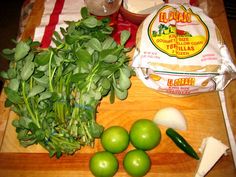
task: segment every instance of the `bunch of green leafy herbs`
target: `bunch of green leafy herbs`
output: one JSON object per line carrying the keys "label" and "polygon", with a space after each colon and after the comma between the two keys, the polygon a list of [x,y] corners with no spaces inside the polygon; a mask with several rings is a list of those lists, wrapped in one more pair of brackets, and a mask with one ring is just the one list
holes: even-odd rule
{"label": "bunch of green leafy herbs", "polygon": [[109,20],[99,20],[89,14],[86,8],[81,8],[82,19],[78,21],[74,21],[66,22],[68,25],[66,29],[61,28],[61,34],[55,32],[53,40],[56,46],[43,50],[38,47],[39,43],[31,40],[21,41],[16,43],[16,47],[12,49],[4,49],[3,53],[10,62],[8,70],[1,72],[1,76],[8,81],[4,89],[7,98],[5,104],[18,114],[19,118],[11,123],[16,127],[17,137],[21,145],[25,147],[35,144],[39,144],[46,149],[51,157],[55,155],[58,159],[62,154],[73,154],[83,146],[88,145],[93,147],[95,138],[99,138],[103,130],[103,126],[96,123],[96,115],[97,107],[103,97],[110,95],[110,100],[112,104],[116,97],[122,100],[126,99],[130,85],[131,85],[130,78],[133,72],[129,64],[129,58],[126,53],[130,50],[124,46],[130,35],[129,31],[122,31],[120,39],[120,44],[117,44],[111,36],[113,30],[109,25]]}

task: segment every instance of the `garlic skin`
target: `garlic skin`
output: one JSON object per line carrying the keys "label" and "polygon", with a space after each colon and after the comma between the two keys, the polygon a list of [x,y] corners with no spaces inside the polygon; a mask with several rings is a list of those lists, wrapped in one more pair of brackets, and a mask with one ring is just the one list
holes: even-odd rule
{"label": "garlic skin", "polygon": [[182,112],[179,110],[173,107],[167,107],[159,110],[155,115],[153,120],[157,125],[161,125],[166,127],[171,128],[178,130],[187,130],[187,125],[186,120]]}

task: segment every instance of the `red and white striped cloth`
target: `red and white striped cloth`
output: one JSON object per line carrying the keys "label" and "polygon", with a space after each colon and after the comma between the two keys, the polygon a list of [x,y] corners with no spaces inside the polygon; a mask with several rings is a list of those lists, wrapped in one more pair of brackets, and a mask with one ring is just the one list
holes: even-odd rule
{"label": "red and white striped cloth", "polygon": [[[82,18],[80,12],[81,8],[85,6],[84,0],[45,0],[44,5],[44,12],[41,21],[40,25],[36,28],[34,36],[34,40],[37,41],[41,42],[41,46],[42,48],[46,48],[50,46],[54,46],[54,45],[51,41],[54,30],[60,32],[60,28],[66,28],[67,24],[65,24],[65,21],[77,21]],[[119,14],[118,17],[118,21],[116,26],[116,30],[113,33],[113,38],[118,42],[119,42],[120,34],[122,30],[126,30],[130,31],[131,35],[131,36],[126,45],[126,47],[133,47],[135,44],[136,33],[138,28],[138,26],[132,23],[125,19]],[[197,4],[197,0],[190,0],[190,4],[195,5],[193,4]],[[28,0],[31,1],[35,1],[33,0]]]}
{"label": "red and white striped cloth", "polygon": [[[41,46],[42,48],[46,48],[50,46],[54,46],[54,45],[51,40],[53,35],[53,32],[56,31],[60,32],[60,28],[66,28],[67,26],[68,25],[64,22],[67,21],[77,21],[82,18],[80,12],[81,8],[85,6],[84,1],[85,0],[45,0],[44,9],[45,7],[44,12],[41,21],[40,25],[36,28],[34,36],[34,41],[38,41],[41,42]],[[124,18],[119,14],[117,24],[114,32],[113,33],[113,37],[119,44],[120,35],[121,31],[126,30],[130,31],[131,35],[130,39],[126,42],[126,47],[131,47],[135,46],[136,34],[138,27],[137,25],[133,24]]]}
{"label": "red and white striped cloth", "polygon": [[44,7],[44,12],[41,21],[40,25],[35,29],[34,40],[37,41],[41,42],[41,46],[42,48],[46,48],[53,45],[52,41],[51,41],[53,34],[54,30],[59,32],[61,27],[64,28],[66,27],[65,21],[76,21],[80,19],[81,19],[80,11],[82,7],[86,6],[85,5],[83,0],[45,0]]}

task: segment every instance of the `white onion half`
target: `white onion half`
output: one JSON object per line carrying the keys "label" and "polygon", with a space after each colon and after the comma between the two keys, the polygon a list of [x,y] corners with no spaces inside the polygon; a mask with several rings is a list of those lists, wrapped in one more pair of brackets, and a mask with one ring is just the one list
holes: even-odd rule
{"label": "white onion half", "polygon": [[156,124],[164,126],[170,128],[181,130],[187,130],[187,124],[184,116],[182,112],[179,110],[173,107],[165,107],[167,108],[160,109],[155,115],[153,120]]}

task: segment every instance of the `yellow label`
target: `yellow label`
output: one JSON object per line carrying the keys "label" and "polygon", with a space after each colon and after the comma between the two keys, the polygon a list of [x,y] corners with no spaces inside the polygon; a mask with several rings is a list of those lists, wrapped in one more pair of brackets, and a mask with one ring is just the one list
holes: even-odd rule
{"label": "yellow label", "polygon": [[176,79],[168,79],[167,84],[167,86],[195,86],[195,78],[180,78]]}
{"label": "yellow label", "polygon": [[192,57],[198,54],[205,48],[208,43],[209,39],[209,32],[207,26],[197,14],[193,13],[191,9],[186,10],[184,6],[182,6],[178,9],[172,7],[168,5],[162,7],[154,17],[150,23],[148,30],[148,34],[151,41],[154,46],[159,50],[168,55],[172,57],[176,57],[180,59],[184,59],[187,58]]}

